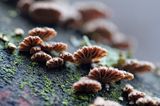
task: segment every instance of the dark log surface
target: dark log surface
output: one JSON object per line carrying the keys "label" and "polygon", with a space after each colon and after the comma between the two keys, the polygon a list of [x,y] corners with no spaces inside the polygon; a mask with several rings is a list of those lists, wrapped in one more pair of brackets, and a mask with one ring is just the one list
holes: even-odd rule
{"label": "dark log surface", "polygon": [[[16,106],[20,104],[24,106],[33,105],[41,106],[46,105],[53,105],[58,106],[65,105],[86,106],[94,100],[96,96],[101,96],[113,100],[118,101],[118,99],[121,95],[121,89],[127,81],[123,81],[112,86],[111,87],[109,92],[104,89],[98,94],[86,95],[82,95],[74,94],[73,90],[71,89],[71,85],[81,77],[87,74],[89,69],[87,67],[83,69],[70,64],[60,69],[47,71],[46,67],[37,63],[31,62],[29,57],[17,53],[13,54],[9,54],[6,50],[0,50],[0,105],[5,106]],[[7,33],[7,34],[13,31],[17,27],[23,28],[26,32],[37,25],[33,24],[21,17],[16,14],[15,9],[5,4],[0,2],[0,32]],[[135,76],[134,80],[129,82],[130,83],[136,88],[140,90],[145,92],[150,95],[160,97],[160,78],[156,75],[152,73],[141,75]],[[69,40],[71,35],[77,35],[77,33],[63,30],[57,27],[58,35],[55,41],[62,41],[70,45],[69,51],[73,52],[76,48],[71,45]],[[126,106],[126,101],[123,101],[122,104]]]}

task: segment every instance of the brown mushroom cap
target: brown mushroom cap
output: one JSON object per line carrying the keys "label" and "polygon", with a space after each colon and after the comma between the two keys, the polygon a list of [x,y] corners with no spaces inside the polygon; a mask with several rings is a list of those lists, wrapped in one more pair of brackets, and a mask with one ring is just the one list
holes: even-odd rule
{"label": "brown mushroom cap", "polygon": [[48,43],[44,44],[41,46],[42,50],[46,51],[47,52],[53,52],[51,51],[61,52],[65,51],[68,47],[68,45],[64,43],[60,42],[55,42],[57,43]]}
{"label": "brown mushroom cap", "polygon": [[102,83],[103,84],[108,84],[113,83],[120,80],[125,79],[130,80],[134,78],[135,77],[131,74],[125,71],[119,70],[115,68],[109,67],[100,67],[98,68],[94,68],[91,70],[90,71],[88,75],[89,78],[96,80]]}
{"label": "brown mushroom cap", "polygon": [[42,51],[41,51],[39,52],[38,52],[32,55],[31,58],[32,61],[41,62],[46,62],[51,59],[53,58],[48,54]]}
{"label": "brown mushroom cap", "polygon": [[53,68],[57,68],[63,65],[64,63],[63,59],[59,58],[60,57],[56,57],[54,58],[53,58],[49,60],[46,62],[46,66],[50,69]]}
{"label": "brown mushroom cap", "polygon": [[61,53],[59,57],[63,59],[65,61],[74,62],[75,59],[74,58],[73,54],[72,54],[68,52],[64,52],[62,53]]}
{"label": "brown mushroom cap", "polygon": [[38,1],[34,3],[30,6],[29,11],[30,16],[32,19],[33,20],[38,23],[49,24],[53,24],[58,23],[61,15],[60,8],[62,8],[61,5],[57,4],[59,3],[55,3],[52,1]]}
{"label": "brown mushroom cap", "polygon": [[30,54],[34,54],[41,51],[41,47],[37,46],[35,46],[30,49]]}
{"label": "brown mushroom cap", "polygon": [[105,49],[98,46],[85,46],[75,52],[74,53],[73,55],[75,59],[75,62],[79,64],[86,64],[94,62],[99,62],[101,58],[107,55],[108,53],[109,52]]}
{"label": "brown mushroom cap", "polygon": [[103,3],[94,1],[95,2],[91,1],[93,2],[88,1],[87,3],[87,1],[83,2],[79,1],[81,2],[76,2],[74,5],[75,8],[81,13],[83,21],[85,22],[90,21],[94,19],[101,18],[110,18],[111,16],[111,12],[109,8],[105,5]]}
{"label": "brown mushroom cap", "polygon": [[144,61],[139,61],[135,59],[128,59],[125,64],[121,66],[121,69],[123,69],[135,74],[136,73],[143,73],[153,71],[155,68],[154,64],[150,62]]}
{"label": "brown mushroom cap", "polygon": [[43,42],[43,41],[40,37],[36,36],[28,36],[25,38],[24,39],[19,45],[19,51],[24,51],[29,52],[32,47],[41,45]]}
{"label": "brown mushroom cap", "polygon": [[101,85],[98,81],[92,80],[88,78],[84,77],[81,78],[81,79],[73,84],[73,86],[72,86],[75,91],[81,93],[96,93],[102,89]]}
{"label": "brown mushroom cap", "polygon": [[37,27],[32,29],[28,32],[29,37],[30,36],[38,36],[42,39],[46,41],[47,40],[54,38],[57,34],[57,32],[52,28],[44,27],[42,28],[38,27]]}

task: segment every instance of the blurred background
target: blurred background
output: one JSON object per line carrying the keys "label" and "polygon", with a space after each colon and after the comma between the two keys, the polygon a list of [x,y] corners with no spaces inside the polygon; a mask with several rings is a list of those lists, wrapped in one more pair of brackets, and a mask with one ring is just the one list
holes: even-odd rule
{"label": "blurred background", "polygon": [[134,1],[126,0],[117,0],[119,1],[111,0],[105,0],[102,2],[105,2],[111,8],[113,12],[113,17],[110,19],[115,23],[117,24],[121,31],[127,35],[135,38],[136,39],[135,50],[135,57],[139,59],[148,60],[155,62],[159,62],[160,60],[160,46],[159,48],[160,42],[159,43],[160,37],[160,15],[158,11],[160,10],[160,5],[159,7],[160,1],[158,0],[132,0]]}
{"label": "blurred background", "polygon": [[[110,7],[112,11],[112,17],[110,20],[118,26],[119,30],[127,36],[134,41],[134,56],[139,59],[142,60],[146,60],[151,61],[156,63],[159,62],[160,58],[160,49],[159,45],[160,45],[159,41],[160,37],[159,32],[160,34],[160,13],[159,15],[160,5],[159,7],[160,1],[158,0],[139,0],[130,1],[128,0],[117,0],[119,1],[111,0],[98,0]],[[80,0],[85,2],[88,1],[98,1],[96,0]],[[77,0],[70,0],[73,2],[79,1]],[[60,1],[65,1],[66,3],[66,0],[62,0]],[[38,1],[40,0],[36,0]]]}

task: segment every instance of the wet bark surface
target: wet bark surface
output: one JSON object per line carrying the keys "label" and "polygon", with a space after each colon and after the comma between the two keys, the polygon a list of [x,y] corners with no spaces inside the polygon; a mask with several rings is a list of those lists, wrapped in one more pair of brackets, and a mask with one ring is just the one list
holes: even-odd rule
{"label": "wet bark surface", "polygon": [[[141,75],[136,75],[134,80],[129,82],[123,81],[117,83],[111,86],[110,91],[107,91],[104,87],[103,90],[96,94],[75,94],[71,87],[74,82],[78,81],[80,77],[88,74],[89,68],[87,67],[80,67],[70,63],[66,63],[65,66],[59,69],[48,70],[44,65],[35,63],[30,60],[30,56],[23,55],[16,52],[12,54],[8,53],[7,50],[2,50],[1,48],[0,53],[0,105],[5,106],[15,106],[19,105],[23,106],[38,105],[36,106],[51,105],[60,106],[67,105],[71,106],[75,105],[76,106],[80,105],[86,106],[94,100],[97,96],[101,96],[107,99],[114,100],[119,102],[124,105],[128,105],[126,101],[118,101],[122,94],[121,90],[126,83],[131,83],[133,86],[141,91],[143,91],[150,95],[160,97],[160,78],[156,75],[154,73],[150,73]],[[40,25],[33,24],[27,20],[18,15],[15,8],[9,6],[5,4],[0,2],[0,32],[8,34],[12,32],[17,27],[23,28],[26,32],[30,29]],[[78,33],[65,30],[53,26],[49,26],[54,28],[58,31],[58,36],[53,41],[62,41],[69,44],[69,51],[72,52],[77,49],[70,43],[70,39],[71,35],[77,35],[77,37],[81,38]]]}

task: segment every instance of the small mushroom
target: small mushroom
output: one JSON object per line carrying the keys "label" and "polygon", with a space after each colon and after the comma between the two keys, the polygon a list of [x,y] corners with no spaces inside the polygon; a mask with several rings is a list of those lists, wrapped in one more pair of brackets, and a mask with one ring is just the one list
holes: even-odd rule
{"label": "small mushroom", "polygon": [[38,28],[34,28],[28,32],[29,36],[38,36],[42,39],[46,41],[47,40],[54,38],[57,34],[57,33],[53,28],[43,27],[44,28],[36,27]]}
{"label": "small mushroom", "polygon": [[63,6],[61,4],[53,2],[54,1],[38,1],[34,3],[30,6],[29,10],[29,14],[32,20],[38,23],[43,24],[57,24],[59,21],[61,14],[61,10],[60,10]]}
{"label": "small mushroom", "polygon": [[74,5],[75,8],[81,13],[83,22],[92,21],[90,20],[101,18],[110,18],[111,16],[111,12],[109,8],[107,6],[100,2],[98,2],[94,1],[96,2],[91,1],[93,2],[88,1],[90,2],[84,1],[86,2],[76,2]]}
{"label": "small mushroom", "polygon": [[62,53],[61,53],[59,57],[63,59],[65,61],[74,62],[75,59],[74,58],[73,54],[72,54],[68,52],[64,52]]}
{"label": "small mushroom", "polygon": [[139,106],[160,106],[160,99],[155,99],[148,96],[140,98],[136,101],[136,105]]}
{"label": "small mushroom", "polygon": [[97,97],[94,101],[93,104],[89,105],[90,106],[123,106],[118,103],[114,101],[109,100],[105,100],[101,97]]}
{"label": "small mushroom", "polygon": [[134,89],[133,86],[129,85],[131,84],[126,84],[124,88],[122,89],[123,93],[127,95],[127,97],[129,93],[130,95],[131,91],[132,93]]}
{"label": "small mushroom", "polygon": [[53,58],[48,54],[42,51],[41,51],[39,52],[38,52],[34,54],[31,56],[31,60],[37,62],[46,62],[51,59]]}
{"label": "small mushroom", "polygon": [[74,53],[73,55],[75,59],[75,62],[79,64],[89,64],[93,62],[99,62],[101,58],[107,55],[108,53],[109,52],[105,49],[98,46],[85,46],[75,52]]}
{"label": "small mushroom", "polygon": [[43,44],[41,48],[43,49],[41,50],[43,50],[50,53],[50,52],[54,51],[58,52],[62,52],[66,50],[68,47],[68,45],[64,43],[60,42],[55,42],[57,43],[49,43]]}
{"label": "small mushroom", "polygon": [[87,35],[92,39],[98,42],[101,42],[111,44],[113,42],[114,38],[114,36],[118,36],[117,32],[119,32],[117,26],[113,23],[110,21],[108,21],[104,19],[95,19],[97,20],[93,20],[86,23],[82,26],[82,32]]}
{"label": "small mushroom", "polygon": [[16,49],[17,49],[16,45],[14,44],[9,42],[7,46],[7,49],[12,52]]}
{"label": "small mushroom", "polygon": [[40,37],[36,36],[29,36],[25,38],[24,39],[19,45],[19,51],[24,52],[29,52],[32,47],[41,45],[43,42],[43,41]]}
{"label": "small mushroom", "polygon": [[16,33],[14,34],[20,36],[24,35],[24,30],[20,28],[16,28],[14,32]]}
{"label": "small mushroom", "polygon": [[101,84],[97,81],[90,79],[86,77],[82,77],[81,79],[73,84],[73,86],[72,86],[75,91],[75,92],[82,93],[96,93],[102,89]]}
{"label": "small mushroom", "polygon": [[50,69],[53,68],[57,68],[63,65],[64,63],[63,59],[59,58],[60,57],[56,57],[54,58],[53,58],[49,60],[46,62],[46,66]]}
{"label": "small mushroom", "polygon": [[102,83],[103,84],[108,84],[116,82],[124,79],[131,80],[134,78],[133,74],[129,73],[125,71],[119,70],[115,68],[110,67],[106,67],[103,66],[98,68],[93,68],[92,71],[91,69],[88,75],[89,78],[96,80]]}
{"label": "small mushroom", "polygon": [[155,68],[154,64],[150,62],[144,61],[139,61],[135,59],[130,59],[126,60],[125,64],[121,66],[121,69],[123,69],[135,74],[136,73],[143,73],[153,71]]}
{"label": "small mushroom", "polygon": [[141,92],[137,90],[133,90],[130,94],[129,92],[128,99],[128,100],[134,102],[135,104],[135,100],[136,101],[140,98],[145,96],[145,93]]}
{"label": "small mushroom", "polygon": [[41,51],[41,47],[37,46],[35,46],[30,49],[30,54],[34,54]]}

